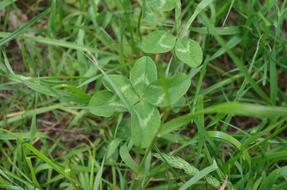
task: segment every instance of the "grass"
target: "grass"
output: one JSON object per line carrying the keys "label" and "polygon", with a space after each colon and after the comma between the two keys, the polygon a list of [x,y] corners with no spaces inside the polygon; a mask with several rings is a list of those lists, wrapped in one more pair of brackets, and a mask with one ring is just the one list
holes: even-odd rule
{"label": "grass", "polygon": [[146,189],[151,190],[176,189],[285,190],[287,185],[286,146],[287,108],[286,67],[287,33],[287,1],[265,0],[228,1],[206,0],[197,1],[179,0],[160,1],[146,0],[97,0],[27,1],[2,0],[0,7],[0,189],[77,189],[82,190],[115,189]]}

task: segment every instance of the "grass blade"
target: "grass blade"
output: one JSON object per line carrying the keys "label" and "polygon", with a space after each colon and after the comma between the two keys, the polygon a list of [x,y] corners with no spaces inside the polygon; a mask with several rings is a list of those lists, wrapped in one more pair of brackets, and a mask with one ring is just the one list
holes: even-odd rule
{"label": "grass blade", "polygon": [[215,161],[214,161],[212,165],[207,167],[204,169],[195,174],[195,175],[182,186],[181,187],[179,190],[185,190],[189,188],[189,187],[193,185],[201,179],[208,175],[210,173],[216,170],[217,168],[218,170],[218,167]]}
{"label": "grass blade", "polygon": [[188,124],[191,121],[197,116],[201,114],[203,111],[205,114],[218,113],[225,114],[240,115],[250,117],[266,118],[281,117],[286,117],[287,115],[287,108],[283,107],[267,106],[254,104],[235,102],[231,102],[229,103],[224,103],[217,105],[208,107],[204,110],[191,113],[178,117],[165,123],[161,130],[159,134],[159,137],[167,134],[177,130],[184,125]]}
{"label": "grass blade", "polygon": [[249,73],[247,68],[246,68],[242,62],[229,48],[227,44],[217,33],[214,27],[210,22],[206,15],[203,14],[202,17],[204,21],[207,25],[211,34],[213,34],[213,35],[219,44],[225,49],[227,53],[230,57],[234,63],[239,69],[242,74],[250,84],[256,93],[266,101],[266,102],[271,103],[271,100],[253,79]]}
{"label": "grass blade", "polygon": [[287,175],[287,166],[284,167],[276,169],[269,174],[265,179],[264,178],[260,187],[260,190],[268,190],[272,189],[272,187],[276,182],[279,177],[285,177],[286,179]]}
{"label": "grass blade", "polygon": [[125,164],[135,172],[137,173],[139,170],[138,164],[134,161],[129,153],[129,152],[128,148],[126,144],[125,144],[121,146],[120,151],[120,155]]}
{"label": "grass blade", "polygon": [[3,46],[3,45],[17,37],[17,36],[21,34],[30,27],[40,20],[40,19],[48,14],[50,9],[47,9],[23,25],[18,29],[11,33],[7,36],[0,40],[0,47]]}
{"label": "grass blade", "polygon": [[5,0],[1,2],[0,3],[0,10],[1,10],[13,3],[14,3],[15,0]]}
{"label": "grass blade", "polygon": [[99,171],[98,171],[96,176],[95,179],[94,186],[94,190],[98,190],[99,189],[102,178],[103,169],[105,160],[105,157],[104,157],[101,164]]}
{"label": "grass blade", "polygon": [[219,113],[230,114],[246,116],[252,117],[265,118],[282,117],[286,117],[287,115],[287,108],[285,107],[266,106],[253,104],[245,103],[231,102],[229,103],[225,103],[218,105],[212,106],[204,110],[205,113]]}
{"label": "grass blade", "polygon": [[187,22],[183,29],[181,33],[181,36],[186,36],[193,22],[199,13],[204,9],[210,4],[214,1],[212,0],[202,0],[197,6],[194,12]]}

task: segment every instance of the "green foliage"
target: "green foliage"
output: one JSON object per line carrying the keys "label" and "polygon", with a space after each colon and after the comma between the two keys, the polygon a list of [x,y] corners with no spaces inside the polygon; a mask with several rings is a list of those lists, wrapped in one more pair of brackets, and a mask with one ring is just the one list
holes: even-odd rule
{"label": "green foliage", "polygon": [[178,102],[183,96],[186,93],[190,86],[191,82],[190,77],[184,74],[178,74],[172,77],[160,79],[150,84],[146,89],[144,93],[144,99],[150,103],[156,106],[167,106],[172,105]]}
{"label": "green foliage", "polygon": [[[169,155],[165,154],[155,154],[154,156],[161,160],[161,161],[165,162],[170,166],[174,168],[180,169],[184,171],[187,174],[192,176],[196,175],[199,171],[198,169],[191,165],[183,159],[179,157]],[[221,183],[215,178],[209,175],[205,177],[206,182],[216,188],[220,188],[219,187]]]}
{"label": "green foliage", "polygon": [[[159,131],[161,124],[161,115],[156,107],[158,106],[162,107],[172,105],[179,101],[186,93],[190,85],[190,78],[184,74],[179,74],[167,79],[157,79],[157,69],[155,64],[150,57],[144,56],[135,62],[130,72],[130,80],[121,75],[109,75],[110,83],[108,80],[104,80],[104,85],[109,91],[113,92],[113,85],[117,87],[120,92],[132,107],[130,111],[131,117],[131,138],[136,146],[147,148],[153,141]],[[110,117],[115,112],[124,112],[130,108],[124,106],[124,103],[119,101],[119,99],[109,92],[105,91],[97,91],[90,100],[89,105],[90,112],[98,116]]]}
{"label": "green foliage", "polygon": [[144,56],[136,61],[133,67],[130,72],[130,80],[134,88],[138,95],[143,96],[143,94],[146,88],[153,82],[157,80],[157,69],[155,64],[151,58],[147,56]]}
{"label": "green foliage", "polygon": [[171,34],[169,32],[161,30],[159,30],[151,33],[144,37],[142,42],[141,49],[146,53],[151,53],[155,54],[164,53],[168,52],[175,48],[175,54],[178,58],[181,61],[189,66],[193,68],[197,67],[201,64],[203,59],[203,55],[202,50],[198,42],[197,42],[186,37],[181,38],[177,39]]}
{"label": "green foliage", "polygon": [[151,9],[154,9],[154,11],[170,11],[174,9],[176,5],[176,0],[147,0],[146,2],[148,7]]}
{"label": "green foliage", "polygon": [[203,55],[200,45],[196,41],[186,38],[182,38],[177,40],[175,48],[175,53],[179,60],[180,60],[188,65],[193,68],[198,66],[202,63]]}
{"label": "green foliage", "polygon": [[113,113],[117,111],[117,112],[121,112],[126,110],[125,107],[116,96],[112,93],[108,91],[98,91],[94,93],[89,103],[89,111],[94,114],[99,116],[108,117],[112,116]]}
{"label": "green foliage", "polygon": [[146,102],[142,101],[135,105],[135,113],[132,113],[131,120],[131,131],[132,139],[135,144],[144,148],[148,147],[153,141],[153,140],[157,134],[158,131],[161,124],[161,119],[160,114],[157,108],[150,104]]}
{"label": "green foliage", "polygon": [[171,34],[167,31],[159,30],[152,32],[143,38],[143,43],[142,41],[141,49],[146,53],[152,53],[156,54],[161,53],[165,53],[171,51],[174,47],[176,40],[176,38]]}
{"label": "green foliage", "polygon": [[[139,99],[134,89],[129,80],[129,79],[124,76],[120,75],[110,75],[109,78],[110,78],[112,83],[114,84],[127,100],[130,105],[132,105],[136,103]],[[105,80],[104,82],[104,86],[110,91],[114,93],[116,93],[112,86],[111,85],[109,81]]]}
{"label": "green foliage", "polygon": [[287,70],[286,11],[287,0],[277,1],[235,1],[203,0],[199,1],[181,0],[61,0],[40,1],[0,0],[0,189],[39,190],[43,189],[78,190],[139,190],[187,189],[218,190],[285,190],[287,186],[286,151],[287,108],[286,83]]}

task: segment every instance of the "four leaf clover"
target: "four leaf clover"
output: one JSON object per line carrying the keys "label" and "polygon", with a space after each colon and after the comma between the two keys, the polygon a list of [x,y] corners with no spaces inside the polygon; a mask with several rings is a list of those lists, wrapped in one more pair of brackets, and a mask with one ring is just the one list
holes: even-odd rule
{"label": "four leaf clover", "polygon": [[163,78],[158,79],[156,64],[154,62],[150,57],[144,56],[137,60],[130,72],[129,80],[127,77],[120,75],[108,75],[112,82],[118,89],[125,98],[131,109],[125,105],[123,101],[115,94],[117,94],[110,83],[105,79],[104,82],[105,90],[95,92],[89,103],[89,108],[90,112],[98,116],[109,117],[115,112],[130,112],[131,116],[131,138],[134,144],[142,148],[148,147],[157,133],[161,125],[161,116],[158,108],[173,105],[179,101],[185,94],[190,86],[191,82],[190,77],[185,74],[180,73],[171,77]]}
{"label": "four leaf clover", "polygon": [[[103,82],[105,89],[94,93],[89,103],[89,111],[98,116],[108,117],[112,116],[114,112],[129,112],[131,116],[130,120],[131,126],[131,138],[134,144],[139,147],[144,148],[149,147],[160,128],[161,124],[161,116],[158,108],[175,105],[185,95],[191,84],[191,78],[185,74],[180,73],[170,77],[162,78],[158,78],[157,67],[153,60],[147,56],[143,56],[135,62],[128,78],[122,75],[110,75]],[[140,47],[144,53],[151,54],[157,54],[169,52],[173,50],[176,57],[182,62],[193,68],[197,67],[202,63],[203,57],[202,50],[198,42],[186,37],[176,37],[168,31],[162,30],[156,30],[144,37]],[[146,0],[147,15],[154,13],[158,11],[164,12],[173,10],[176,6],[176,0]]]}

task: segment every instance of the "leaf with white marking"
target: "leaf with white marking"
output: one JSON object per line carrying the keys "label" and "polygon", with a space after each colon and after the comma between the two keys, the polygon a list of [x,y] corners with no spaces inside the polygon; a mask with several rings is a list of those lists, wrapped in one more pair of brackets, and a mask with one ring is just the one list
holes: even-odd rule
{"label": "leaf with white marking", "polygon": [[130,73],[130,80],[135,90],[139,95],[143,95],[143,92],[144,90],[148,85],[156,80],[157,80],[157,69],[155,64],[151,58],[147,56],[143,56],[145,57],[142,57],[136,61]]}
{"label": "leaf with white marking", "polygon": [[143,38],[142,47],[141,45],[142,50],[146,53],[155,53],[153,54],[164,53],[170,51],[174,48],[176,40],[175,36],[174,36],[168,32],[163,30],[158,30],[151,33]]}
{"label": "leaf with white marking", "polygon": [[110,92],[105,90],[103,91],[96,91],[90,100],[88,108],[91,113],[98,116],[109,117],[115,112],[122,112],[126,111],[125,107],[118,98]]}
{"label": "leaf with white marking", "polygon": [[161,122],[160,114],[157,108],[150,104],[142,101],[135,105],[135,113],[132,114],[131,119],[131,129],[132,139],[135,144],[136,145],[142,147],[140,148],[145,148],[149,146],[156,134],[160,126]]}
{"label": "leaf with white marking", "polygon": [[176,5],[176,0],[147,0],[146,2],[149,8],[154,9],[156,11],[170,11],[174,9]]}
{"label": "leaf with white marking", "polygon": [[165,106],[172,105],[178,102],[185,94],[189,88],[191,83],[190,77],[184,74],[178,74],[172,77],[159,80],[158,80],[154,82],[145,89],[144,96],[145,100],[152,104],[156,106]]}
{"label": "leaf with white marking", "polygon": [[[120,75],[109,75],[109,77],[114,84],[118,89],[124,96],[130,105],[132,105],[139,101],[139,98],[136,93],[131,84],[129,79],[124,76]],[[113,89],[111,84],[106,80],[104,80],[104,85],[108,90],[116,93],[114,89]]]}
{"label": "leaf with white marking", "polygon": [[175,53],[179,60],[180,60],[188,65],[193,68],[197,67],[198,66],[202,63],[203,57],[203,53],[201,48],[198,42],[195,41],[187,38],[181,38],[183,39],[178,39],[175,46]]}

